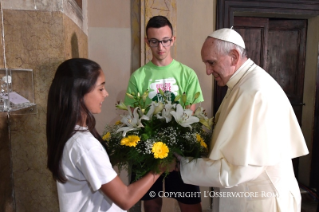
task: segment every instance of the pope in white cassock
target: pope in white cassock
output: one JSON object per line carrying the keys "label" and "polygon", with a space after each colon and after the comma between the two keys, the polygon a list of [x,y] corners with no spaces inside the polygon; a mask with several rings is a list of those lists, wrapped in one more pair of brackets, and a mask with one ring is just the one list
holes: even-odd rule
{"label": "pope in white cassock", "polygon": [[190,160],[177,155],[180,162],[180,170],[183,181],[188,184],[210,187],[214,187],[213,212],[222,212],[296,212],[301,210],[301,195],[294,173],[291,159],[308,154],[308,150],[301,130],[290,103],[285,93],[275,80],[264,70],[246,57],[245,44],[241,36],[235,31],[231,29],[219,29],[208,36],[203,45],[201,53],[202,59],[206,66],[206,72],[213,75],[219,86],[227,85],[228,90],[215,116],[215,123],[209,158]]}

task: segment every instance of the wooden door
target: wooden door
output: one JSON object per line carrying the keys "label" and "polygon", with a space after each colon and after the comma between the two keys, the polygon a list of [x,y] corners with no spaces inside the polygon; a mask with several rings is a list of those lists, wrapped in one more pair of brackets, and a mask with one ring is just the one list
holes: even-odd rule
{"label": "wooden door", "polygon": [[292,105],[300,125],[301,127],[302,114],[304,81],[305,65],[306,34],[307,22],[306,20],[271,20],[270,18],[269,25],[268,45],[267,60],[267,70],[281,86],[287,95]]}
{"label": "wooden door", "polygon": [[235,17],[234,22],[234,28],[243,38],[245,42],[247,54],[248,58],[252,59],[258,65],[266,70],[267,52],[268,43],[269,19],[267,18],[245,17]]}
{"label": "wooden door", "polygon": [[234,17],[234,29],[241,34],[245,42],[247,51],[247,56],[253,60],[257,64],[265,69],[281,86],[287,95],[293,107],[300,125],[301,125],[303,92],[304,83],[305,61],[306,32],[307,22],[306,20],[273,19],[265,18],[240,17]]}
{"label": "wooden door", "polygon": [[[241,34],[246,44],[247,56],[253,60],[257,64],[265,69],[279,84],[283,89],[288,97],[293,107],[295,113],[300,125],[301,125],[302,115],[304,78],[305,66],[305,56],[306,36],[307,20],[301,20],[277,19],[264,18],[242,17],[234,17],[234,29]],[[299,158],[293,160],[294,168],[296,177],[298,180],[298,172]]]}

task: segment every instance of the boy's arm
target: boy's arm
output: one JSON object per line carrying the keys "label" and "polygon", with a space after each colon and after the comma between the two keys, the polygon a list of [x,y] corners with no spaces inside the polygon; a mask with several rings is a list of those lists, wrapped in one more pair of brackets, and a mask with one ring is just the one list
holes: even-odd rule
{"label": "boy's arm", "polygon": [[194,112],[196,108],[195,104],[191,104],[193,105],[187,105],[186,108],[189,109],[190,109]]}

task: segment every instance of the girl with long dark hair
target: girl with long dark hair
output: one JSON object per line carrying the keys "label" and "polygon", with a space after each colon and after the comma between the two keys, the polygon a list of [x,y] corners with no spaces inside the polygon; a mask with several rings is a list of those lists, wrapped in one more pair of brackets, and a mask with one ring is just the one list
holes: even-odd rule
{"label": "girl with long dark hair", "polygon": [[[101,112],[102,101],[109,95],[105,89],[105,76],[99,65],[95,62],[87,59],[79,58],[74,58],[63,62],[58,68],[49,90],[47,109],[47,123],[46,128],[48,161],[47,165],[57,183],[60,211],[68,211],[72,212],[77,211],[121,211],[129,209],[144,195],[161,174],[149,173],[144,177],[136,182],[126,186],[117,175],[113,168],[103,145],[102,139],[95,128],[96,123],[93,114],[97,114]],[[171,164],[170,170],[174,169],[175,164]],[[162,167],[163,171],[167,167]]]}

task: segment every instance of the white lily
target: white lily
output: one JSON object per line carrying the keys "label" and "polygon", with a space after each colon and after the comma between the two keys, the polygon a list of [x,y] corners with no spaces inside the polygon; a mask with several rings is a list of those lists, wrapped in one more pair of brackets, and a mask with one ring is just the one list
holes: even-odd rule
{"label": "white lily", "polygon": [[122,110],[127,110],[127,106],[122,102],[119,102],[116,106],[116,108],[118,108]]}
{"label": "white lily", "polygon": [[202,107],[199,107],[195,110],[194,115],[200,119],[205,119],[207,117],[205,111]]}
{"label": "white lily", "polygon": [[159,113],[163,110],[164,106],[165,105],[161,102],[159,102],[155,104],[156,108],[155,106],[154,114],[158,114]]}
{"label": "white lily", "polygon": [[170,113],[173,109],[175,105],[174,103],[172,106],[171,101],[167,101],[169,102],[164,105],[164,109],[162,111],[161,115],[157,114],[157,118],[160,119],[164,119],[164,118],[166,119],[166,123],[170,122],[172,119],[172,114]]}
{"label": "white lily", "polygon": [[204,109],[201,107],[199,107],[195,110],[194,115],[199,118],[199,122],[201,123],[208,128],[211,128],[213,122],[213,118],[211,118],[209,119],[206,114]]}
{"label": "white lily", "polygon": [[196,117],[192,115],[193,111],[189,109],[185,109],[184,111],[183,107],[179,104],[177,104],[176,109],[176,111],[172,111],[170,112],[174,117],[177,123],[182,126],[192,128],[191,125],[192,124],[198,122],[199,122],[199,118]]}
{"label": "white lily", "polygon": [[150,107],[146,115],[149,119],[151,119],[153,115],[157,114],[163,110],[164,104],[161,102],[158,103],[158,102],[153,101],[150,105]]}
{"label": "white lily", "polygon": [[155,110],[156,104],[156,102],[152,101],[150,105],[150,107],[146,115],[149,119],[151,119]]}
{"label": "white lily", "polygon": [[131,109],[128,105],[128,112],[129,114],[125,116],[122,116],[121,122],[127,126],[128,127],[122,127],[117,130],[117,132],[119,132],[123,131],[123,137],[125,137],[127,132],[130,131],[134,130],[138,130],[139,128],[144,127],[142,123],[141,122],[142,119],[146,120],[150,120],[148,119],[150,118],[144,115],[140,118],[139,114],[138,113],[139,108],[138,107],[134,109],[133,113],[132,115]]}

